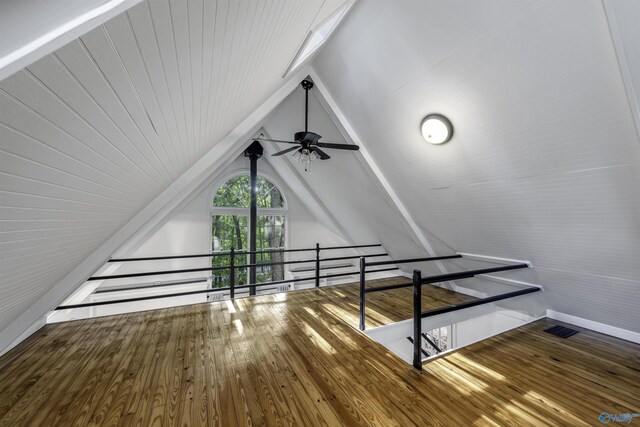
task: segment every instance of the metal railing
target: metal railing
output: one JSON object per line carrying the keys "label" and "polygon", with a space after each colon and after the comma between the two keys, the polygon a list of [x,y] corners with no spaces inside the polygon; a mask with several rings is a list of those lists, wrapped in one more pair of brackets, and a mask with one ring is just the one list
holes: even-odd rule
{"label": "metal railing", "polygon": [[423,312],[421,307],[422,297],[422,286],[428,284],[464,279],[473,277],[477,275],[525,268],[529,268],[529,264],[524,263],[505,265],[497,267],[464,271],[460,272],[437,275],[423,278],[420,270],[414,270],[412,283],[409,285],[413,287],[413,366],[420,371],[422,368],[422,339],[422,319],[442,314],[465,309],[495,302],[519,296],[541,291],[540,288],[532,286],[498,295],[482,298],[462,303],[450,305],[425,311]]}
{"label": "metal railing", "polygon": [[[409,287],[413,284],[411,282],[370,288],[365,287],[367,267],[388,265],[392,264],[394,265],[410,263],[444,260],[458,258],[462,258],[462,256],[457,254],[451,255],[420,258],[410,258],[387,261],[382,261],[366,263],[366,257],[360,257],[360,277],[359,284],[360,310],[359,329],[364,332],[365,328],[365,294],[373,292],[379,292],[391,289],[396,289],[405,287]],[[374,272],[377,270],[369,271],[370,272]]]}
{"label": "metal railing", "polygon": [[[339,273],[320,275],[323,262],[353,259],[361,259],[388,256],[387,252],[362,255],[331,257],[321,258],[321,252],[325,251],[366,248],[381,247],[381,244],[321,247],[318,243],[312,248],[287,249],[275,248],[253,251],[235,250],[197,254],[129,258],[112,258],[107,262],[116,262],[120,263],[129,262],[150,261],[207,257],[230,256],[229,266],[223,266],[169,270],[149,271],[133,273],[91,276],[87,281],[110,280],[128,278],[200,272],[211,272],[225,270],[229,270],[229,286],[173,293],[144,296],[122,299],[57,306],[56,310],[80,308],[104,305],[201,294],[208,294],[228,291],[231,299],[235,298],[235,291],[249,289],[250,295],[254,295],[257,288],[313,280],[315,287],[320,287],[320,279],[325,279],[357,275],[361,271],[351,271]],[[309,277],[274,281],[261,283],[251,283],[244,285],[236,285],[236,269],[263,267],[279,265],[302,264],[305,263],[314,263],[314,275]],[[235,265],[235,256],[256,253],[274,253],[307,252],[315,251],[315,257],[311,259],[284,261],[280,262],[245,264]],[[147,285],[122,287],[100,291],[105,292],[136,290],[161,286],[171,286],[182,284],[202,282],[207,279],[186,279],[188,280],[162,285]],[[398,267],[394,267],[378,269],[369,272],[382,272],[398,270]],[[393,261],[378,265],[396,264]]]}
{"label": "metal railing", "polygon": [[409,338],[413,345],[413,366],[417,369],[422,370],[422,337],[426,335],[422,333],[422,319],[433,316],[473,307],[540,291],[540,288],[532,286],[498,295],[482,298],[467,302],[451,305],[429,310],[423,312],[421,307],[422,285],[459,280],[474,277],[479,275],[531,267],[526,263],[521,263],[435,275],[423,278],[420,270],[414,270],[412,282],[393,284],[366,288],[366,279],[367,267],[380,266],[391,264],[396,265],[410,263],[428,262],[459,258],[464,257],[459,254],[420,258],[412,258],[384,261],[367,262],[365,257],[360,257],[360,279],[359,283],[360,309],[359,330],[365,331],[366,294],[411,287],[413,288],[413,336]]}

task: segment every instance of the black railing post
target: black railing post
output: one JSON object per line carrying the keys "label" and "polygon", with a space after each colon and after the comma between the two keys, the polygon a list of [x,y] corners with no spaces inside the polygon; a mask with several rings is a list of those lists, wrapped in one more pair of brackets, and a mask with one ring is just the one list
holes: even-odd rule
{"label": "black railing post", "polygon": [[315,268],[315,287],[319,287],[320,285],[320,247],[319,243],[316,243],[316,247],[315,249],[316,253]]}
{"label": "black railing post", "polygon": [[414,270],[413,275],[413,367],[422,371],[421,341],[422,343],[421,330],[421,324],[422,320],[421,313],[421,293],[422,285],[421,270]]}
{"label": "black railing post", "polygon": [[230,271],[230,285],[229,283],[230,291],[230,299],[234,299],[235,295],[235,253],[234,248],[231,248],[230,253],[230,265],[229,263]]}
{"label": "black railing post", "polygon": [[360,314],[359,329],[364,332],[365,328],[365,287],[366,261],[365,257],[360,257],[360,264],[359,262],[360,268],[359,272],[360,274]]}

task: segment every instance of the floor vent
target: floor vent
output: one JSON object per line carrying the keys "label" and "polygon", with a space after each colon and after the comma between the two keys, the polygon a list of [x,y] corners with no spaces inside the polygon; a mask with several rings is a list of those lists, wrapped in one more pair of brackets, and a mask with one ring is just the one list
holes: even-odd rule
{"label": "floor vent", "polygon": [[290,288],[289,284],[286,284],[282,285],[278,285],[277,288],[277,292],[286,292],[290,290]]}
{"label": "floor vent", "polygon": [[567,338],[573,335],[578,333],[579,331],[565,327],[557,325],[544,330],[543,331],[557,336],[563,338]]}

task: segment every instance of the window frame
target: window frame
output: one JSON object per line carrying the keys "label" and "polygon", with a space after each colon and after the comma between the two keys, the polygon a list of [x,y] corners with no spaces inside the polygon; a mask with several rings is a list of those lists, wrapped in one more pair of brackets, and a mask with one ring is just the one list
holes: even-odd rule
{"label": "window frame", "polygon": [[[224,185],[230,180],[239,176],[250,175],[250,170],[243,169],[228,175],[219,180],[214,187],[214,190],[208,199],[209,222],[209,230],[208,247],[213,251],[213,228],[212,219],[214,215],[243,215],[249,217],[250,207],[234,207],[214,206],[213,202],[218,191]],[[284,246],[285,250],[289,245],[289,232],[288,203],[286,195],[282,190],[282,185],[275,179],[267,174],[259,172],[257,176],[264,179],[269,182],[279,191],[283,201],[283,208],[257,208],[257,216],[284,216],[285,241]],[[247,230],[247,238],[250,238],[250,230]]]}

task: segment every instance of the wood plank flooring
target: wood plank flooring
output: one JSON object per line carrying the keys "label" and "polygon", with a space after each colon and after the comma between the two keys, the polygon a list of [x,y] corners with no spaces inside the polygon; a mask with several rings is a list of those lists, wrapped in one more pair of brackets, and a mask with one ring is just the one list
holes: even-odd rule
{"label": "wood plank flooring", "polygon": [[[541,332],[552,322],[544,320],[495,337],[430,362],[420,373],[356,330],[358,311],[357,284],[150,311],[46,326],[0,359],[0,426],[44,425],[59,426],[75,425],[144,426],[158,425],[347,426],[374,425],[384,426],[551,425],[599,425],[599,413],[640,413],[640,346],[586,330],[566,340]],[[368,326],[374,326],[411,317],[411,288],[368,295]],[[423,310],[473,298],[430,286],[424,290]]]}

